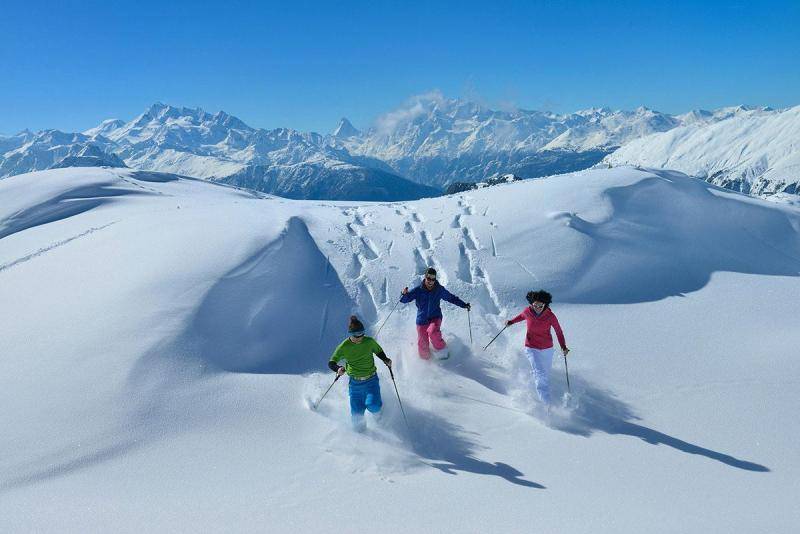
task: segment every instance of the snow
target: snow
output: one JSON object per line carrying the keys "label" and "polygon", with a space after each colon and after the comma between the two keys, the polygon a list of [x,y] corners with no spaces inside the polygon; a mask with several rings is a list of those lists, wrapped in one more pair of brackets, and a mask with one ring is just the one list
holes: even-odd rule
{"label": "snow", "polygon": [[800,106],[778,111],[746,110],[727,117],[722,109],[717,113],[725,119],[714,123],[696,122],[664,132],[642,137],[630,142],[605,158],[605,162],[612,165],[635,165],[671,169],[709,180],[716,184],[756,195],[770,195],[781,192],[790,187],[789,193],[795,193],[800,185],[800,152],[797,141],[800,137]]}
{"label": "snow", "polygon": [[353,126],[351,122],[346,118],[342,118],[337,126],[334,130],[331,135],[337,138],[343,138],[345,139],[349,137],[360,135],[361,132]]}
{"label": "snow", "polygon": [[[794,531],[800,520],[795,502],[800,474],[796,447],[800,424],[795,416],[800,365],[792,348],[800,345],[796,301],[800,284],[800,209],[729,192],[678,173],[618,168],[516,182],[441,198],[393,203],[293,201],[164,174],[125,169],[67,168],[16,176],[0,181],[0,406],[0,532],[166,531],[379,532],[621,532]],[[337,383],[316,411],[308,408],[333,381],[325,362],[345,333],[347,315],[356,311],[374,333],[393,308],[402,287],[416,283],[423,268],[433,264],[450,290],[470,303],[474,345],[470,346],[466,311],[445,304],[443,329],[454,356],[443,362],[422,362],[415,354],[413,305],[399,305],[377,338],[396,365],[397,386],[409,420],[406,428],[386,369],[379,370],[386,420],[361,435],[350,431],[344,380]],[[527,289],[549,288],[570,348],[571,401],[547,419],[533,402],[522,350],[523,326],[510,327],[484,353],[481,349],[523,305]],[[552,374],[557,398],[565,392],[563,360],[557,357]]]}
{"label": "snow", "polygon": [[[497,111],[469,101],[445,98],[439,91],[410,98],[404,105],[379,117],[374,127],[358,136],[343,138],[333,136],[331,143],[357,155],[364,155],[384,161],[402,175],[423,183],[438,185],[464,181],[481,182],[492,174],[512,172],[526,178],[536,177],[592,166],[617,147],[654,133],[669,131],[677,127],[692,124],[710,125],[721,120],[769,115],[772,111],[765,108],[747,108],[743,106],[719,109],[712,112],[700,110],[674,116],[642,107],[631,111],[596,108],[565,114],[517,109]],[[732,145],[739,146],[739,140],[734,139]]]}
{"label": "snow", "polygon": [[[622,146],[605,164],[642,166],[678,170],[736,191],[765,196],[781,193],[795,194],[798,190],[797,111],[737,106],[710,111],[698,110],[675,116],[641,107],[631,111],[594,108],[564,115],[523,109],[493,110],[474,102],[446,98],[436,91],[410,98],[404,105],[379,117],[372,128],[360,132],[344,117],[330,136],[287,128],[257,129],[222,111],[215,113],[157,103],[129,122],[111,118],[82,133],[67,133],[50,130],[0,138],[0,178],[59,166],[98,165],[108,162],[137,169],[164,172],[226,183],[292,198],[392,200],[421,198],[437,193],[440,188],[452,183],[483,182],[492,175],[509,173],[532,178],[592,167],[617,148]],[[342,193],[348,187],[357,191],[364,182],[372,192],[369,196]],[[99,157],[82,160],[79,154],[89,149]],[[388,183],[394,194],[382,191]]]}
{"label": "snow", "polygon": [[[126,166],[142,170],[165,172],[252,188],[293,198],[341,198],[379,200],[409,199],[438,194],[439,190],[412,182],[396,175],[386,164],[363,156],[352,156],[345,151],[328,145],[325,137],[312,132],[306,133],[284,128],[269,130],[251,128],[240,120],[221,111],[213,115],[200,109],[182,108],[157,103],[128,123],[112,118],[81,134],[70,134],[47,129],[34,135],[24,132],[10,138],[0,137],[0,178],[34,171],[67,166]],[[350,125],[353,134],[359,133]],[[93,157],[85,157],[88,150]]]}

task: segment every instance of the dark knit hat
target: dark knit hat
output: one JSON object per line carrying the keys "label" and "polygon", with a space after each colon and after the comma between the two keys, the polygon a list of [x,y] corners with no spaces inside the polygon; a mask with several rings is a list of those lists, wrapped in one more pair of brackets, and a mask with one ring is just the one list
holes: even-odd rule
{"label": "dark knit hat", "polygon": [[351,315],[348,327],[348,333],[351,334],[364,333],[364,325],[355,315]]}
{"label": "dark knit hat", "polygon": [[425,275],[431,275],[435,277],[437,274],[436,270],[432,267],[426,268]]}

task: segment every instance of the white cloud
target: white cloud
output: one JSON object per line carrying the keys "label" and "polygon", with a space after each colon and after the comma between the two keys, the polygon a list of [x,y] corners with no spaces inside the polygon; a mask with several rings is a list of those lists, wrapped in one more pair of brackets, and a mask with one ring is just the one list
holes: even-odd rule
{"label": "white cloud", "polygon": [[417,117],[424,114],[432,105],[439,104],[445,101],[445,97],[440,90],[436,89],[428,92],[410,97],[401,107],[385,114],[376,119],[375,129],[379,134],[388,136],[402,126],[412,121]]}

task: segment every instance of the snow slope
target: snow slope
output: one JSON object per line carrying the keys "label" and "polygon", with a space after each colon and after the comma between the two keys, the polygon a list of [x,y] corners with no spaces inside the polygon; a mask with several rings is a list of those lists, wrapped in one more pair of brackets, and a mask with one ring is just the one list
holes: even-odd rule
{"label": "snow slope", "polygon": [[665,132],[645,136],[630,142],[605,158],[604,162],[613,165],[634,165],[677,170],[729,189],[766,197],[782,192],[792,194],[800,193],[800,105],[786,110],[747,110],[717,122],[697,122]]}
{"label": "snow slope", "polygon": [[[375,203],[292,201],[170,175],[123,169],[67,168],[11,177],[0,182],[0,429],[0,532],[172,531],[300,532],[565,532],[790,532],[800,524],[795,498],[800,480],[798,403],[796,301],[800,284],[800,211],[733,193],[680,174],[619,169],[588,171],[413,202]],[[471,346],[466,312],[445,304],[444,332],[454,354],[447,362],[423,362],[415,356],[412,306],[398,306],[378,338],[396,365],[397,386],[410,423],[405,427],[387,372],[379,370],[387,420],[360,436],[349,429],[345,384],[338,383],[316,412],[307,408],[332,381],[325,360],[345,332],[347,316],[354,310],[375,330],[391,311],[403,286],[414,284],[425,266],[434,264],[447,288],[473,304]],[[570,347],[571,401],[546,420],[531,398],[519,324],[504,332],[486,352],[480,350],[522,306],[528,288],[550,289]],[[553,370],[555,394],[565,393],[564,364],[558,357]]]}

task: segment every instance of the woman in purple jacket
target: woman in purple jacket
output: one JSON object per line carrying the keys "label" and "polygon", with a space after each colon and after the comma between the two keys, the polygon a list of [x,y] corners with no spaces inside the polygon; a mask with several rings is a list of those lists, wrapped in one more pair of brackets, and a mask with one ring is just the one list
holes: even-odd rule
{"label": "woman in purple jacket", "polygon": [[[429,343],[431,343],[436,351],[441,351],[447,347],[440,329],[443,317],[439,302],[443,299],[462,308],[470,310],[472,306],[449,292],[437,281],[435,268],[427,268],[423,283],[409,292],[408,287],[403,289],[400,302],[407,303],[415,300],[417,308],[416,325],[418,336],[418,349],[420,357],[429,360],[431,355]],[[445,359],[449,357],[449,352],[440,358]]]}

